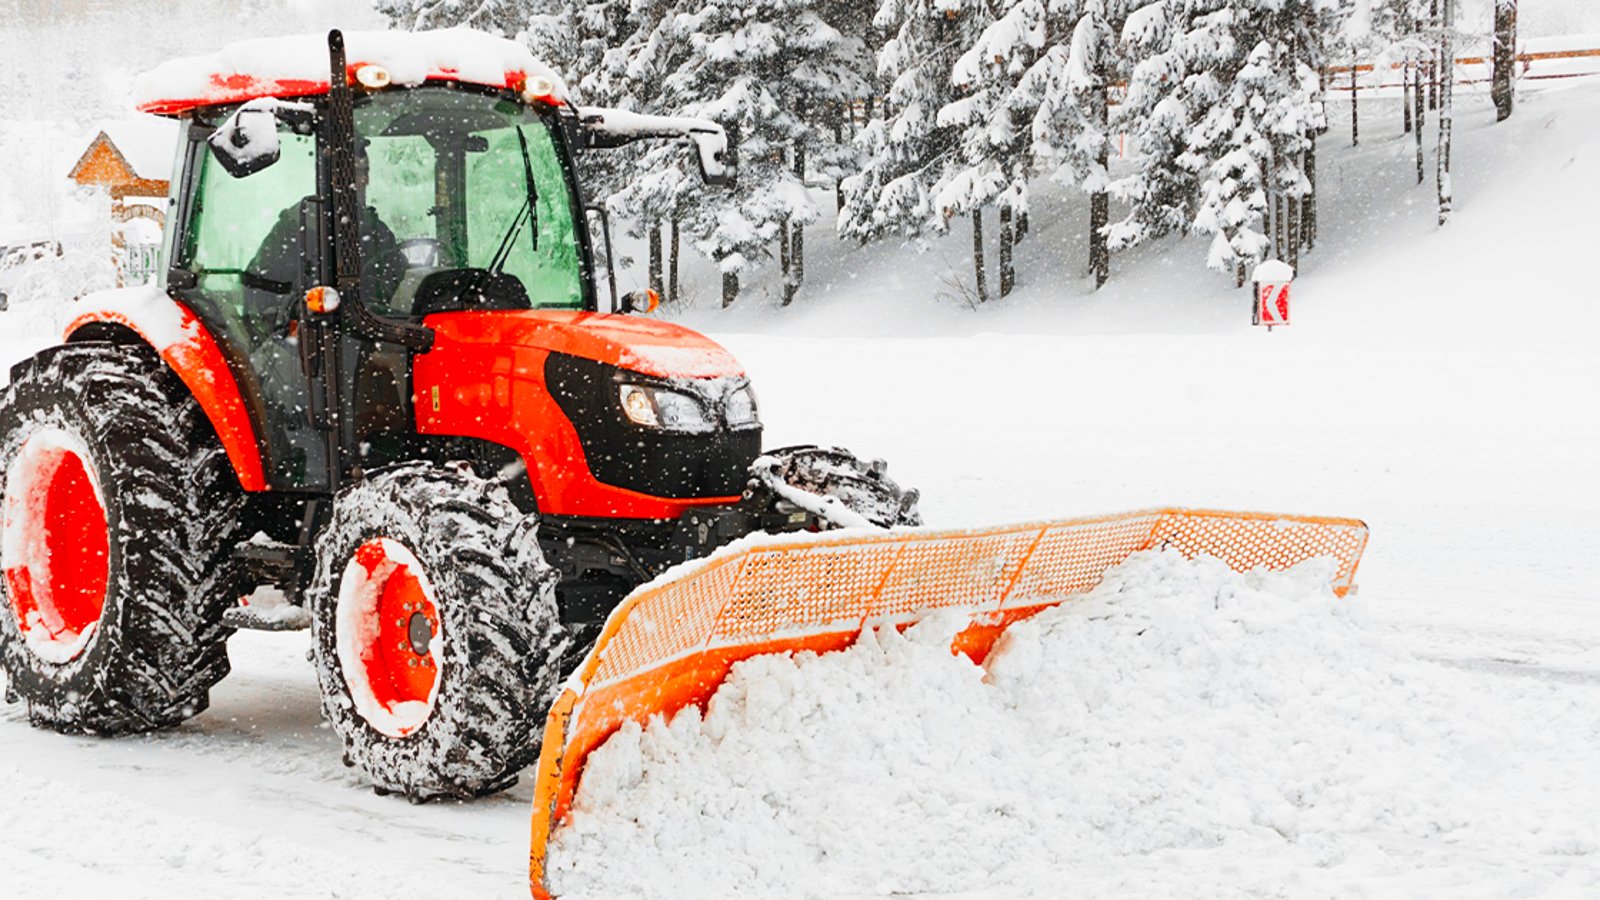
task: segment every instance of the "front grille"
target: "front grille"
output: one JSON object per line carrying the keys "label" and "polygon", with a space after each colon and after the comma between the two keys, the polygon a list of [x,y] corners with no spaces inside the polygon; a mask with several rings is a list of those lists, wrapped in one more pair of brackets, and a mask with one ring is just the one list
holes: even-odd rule
{"label": "front grille", "polygon": [[641,377],[611,365],[553,352],[546,362],[546,382],[553,397],[574,426],[580,438],[591,474],[605,484],[664,498],[685,499],[738,496],[745,489],[749,467],[761,451],[761,429],[757,427],[733,430],[722,427],[706,433],[684,434],[635,425],[624,417],[618,398],[618,385],[624,381],[642,381]]}

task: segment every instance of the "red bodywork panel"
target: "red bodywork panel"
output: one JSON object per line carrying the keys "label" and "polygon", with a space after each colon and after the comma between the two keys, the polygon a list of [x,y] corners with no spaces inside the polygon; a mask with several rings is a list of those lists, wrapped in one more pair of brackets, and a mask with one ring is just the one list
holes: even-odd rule
{"label": "red bodywork panel", "polygon": [[[736,497],[683,499],[662,498],[600,483],[591,474],[576,430],[550,394],[544,381],[545,361],[555,351],[658,377],[707,378],[743,375],[739,362],[720,345],[684,327],[634,317],[567,311],[440,313],[425,320],[437,333],[433,350],[413,357],[413,390],[418,433],[481,439],[515,450],[526,464],[540,510],[548,514],[609,518],[674,519],[692,507],[736,501]],[[211,334],[190,309],[156,288],[137,288],[93,294],[83,300],[86,309],[66,328],[66,338],[92,323],[113,323],[132,329],[157,351],[191,391],[212,424],[244,489],[267,491],[262,458],[251,420],[236,382]]]}
{"label": "red bodywork panel", "polygon": [[87,308],[66,328],[64,338],[70,341],[77,330],[94,323],[112,323],[130,328],[155,349],[189,389],[210,421],[227,454],[242,487],[248,491],[267,491],[262,458],[248,411],[235,380],[217,344],[198,317],[185,305],[156,288],[134,288],[90,294],[81,301]]}
{"label": "red bodywork panel", "polygon": [[544,514],[610,518],[672,519],[697,506],[736,501],[736,497],[687,499],[661,498],[603,484],[590,473],[577,432],[545,385],[545,362],[553,351],[660,377],[704,378],[742,375],[742,367],[722,346],[688,329],[640,318],[565,311],[439,313],[425,319],[436,334],[434,349],[413,359],[413,392],[419,433],[478,438],[518,451],[526,465],[540,511]]}

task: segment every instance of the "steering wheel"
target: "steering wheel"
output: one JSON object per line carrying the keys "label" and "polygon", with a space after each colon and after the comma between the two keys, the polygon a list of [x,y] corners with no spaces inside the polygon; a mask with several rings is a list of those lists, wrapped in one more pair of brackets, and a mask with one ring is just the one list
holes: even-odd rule
{"label": "steering wheel", "polygon": [[406,259],[408,268],[438,269],[443,255],[443,245],[438,239],[424,237],[406,239],[400,242],[400,250]]}

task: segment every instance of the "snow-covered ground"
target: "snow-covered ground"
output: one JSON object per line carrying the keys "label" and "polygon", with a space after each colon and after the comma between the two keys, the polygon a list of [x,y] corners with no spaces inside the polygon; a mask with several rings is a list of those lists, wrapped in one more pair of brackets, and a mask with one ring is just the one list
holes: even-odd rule
{"label": "snow-covered ground", "polygon": [[[1253,821],[1258,805],[1187,809],[1194,785],[1174,777],[1151,809],[1108,808],[1077,844],[1018,842],[1016,855],[962,883],[977,897],[986,885],[1121,895],[1386,896],[1594,896],[1600,889],[1594,748],[1600,744],[1600,563],[1593,514],[1600,506],[1596,252],[1600,239],[1600,85],[1528,95],[1511,121],[1496,126],[1486,103],[1469,95],[1458,118],[1456,216],[1444,231],[1434,229],[1431,184],[1417,187],[1398,115],[1363,107],[1363,146],[1349,150],[1338,120],[1323,144],[1324,232],[1296,290],[1295,325],[1271,334],[1249,327],[1246,295],[1202,268],[1202,246],[1167,242],[1115,260],[1112,286],[1091,296],[1080,281],[1082,208],[1057,196],[1042,197],[1019,264],[1027,282],[1017,297],[979,312],[937,297],[947,272],[965,275],[960,234],[921,257],[890,246],[858,250],[813,237],[810,281],[798,307],[782,312],[758,297],[726,314],[706,305],[676,314],[719,337],[749,368],[760,391],[770,442],[830,441],[889,458],[896,478],[922,487],[931,524],[996,522],[1180,504],[1362,516],[1372,527],[1356,623],[1315,604],[1292,628],[1242,629],[1194,678],[1223,673],[1231,690],[1294,698],[1311,689],[1285,671],[1324,679],[1313,703],[1286,721],[1318,728],[1304,756],[1270,757],[1206,716],[1191,721],[1166,708],[1147,724],[1180,759],[1214,759],[1216,787],[1251,790],[1248,771],[1216,757],[1233,751],[1312,782],[1345,773],[1349,791],[1312,810],[1278,810],[1241,844],[1216,823]],[[337,740],[321,723],[304,635],[239,634],[231,643],[235,669],[204,714],[173,732],[108,742],[32,731],[19,707],[0,708],[0,867],[7,896],[376,896],[409,889],[447,897],[524,896],[529,786],[475,804],[414,806],[375,796],[340,761]],[[1061,768],[1062,792],[1026,798],[1020,809],[1041,814],[1043,801],[1110,797],[1060,732],[1061,747],[994,746],[1009,769],[1031,758]],[[1134,665],[1134,658],[1073,636],[1081,611],[1038,624],[1037,646],[1084,653],[1097,667]],[[35,345],[44,310],[3,321],[4,363]],[[1053,658],[1021,666],[1006,691],[1065,676]],[[964,832],[942,831],[923,848],[930,867],[949,861]],[[873,654],[921,653],[914,642],[812,667],[870,666]],[[1127,831],[1171,811],[1166,843]],[[700,881],[652,884],[653,896],[700,896]],[[924,884],[856,883],[857,897],[925,888]],[[1121,762],[1105,745],[1087,747],[1102,768]],[[805,687],[777,672],[769,680],[798,697]],[[1346,811],[1331,839],[1317,815]],[[737,863],[744,849],[693,848]],[[944,812],[928,819],[971,828],[973,820]],[[1344,718],[1331,714],[1341,696],[1360,707]],[[1268,745],[1292,754],[1300,746],[1277,734]],[[1218,624],[1190,611],[1195,635]],[[1239,734],[1270,720],[1243,716]],[[1438,832],[1422,827],[1438,801]],[[1091,633],[1118,638],[1114,621]]]}

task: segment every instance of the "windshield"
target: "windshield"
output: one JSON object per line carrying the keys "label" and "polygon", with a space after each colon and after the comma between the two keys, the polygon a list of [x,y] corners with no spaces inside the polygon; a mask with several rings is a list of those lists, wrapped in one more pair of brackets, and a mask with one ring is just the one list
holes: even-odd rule
{"label": "windshield", "polygon": [[354,113],[358,142],[358,189],[362,194],[363,274],[375,311],[394,316],[428,312],[426,277],[442,270],[478,269],[473,283],[487,283],[485,271],[511,276],[527,294],[526,303],[515,290],[511,308],[581,309],[586,306],[574,198],[551,121],[519,103],[494,96],[439,87],[379,92],[359,99]]}

